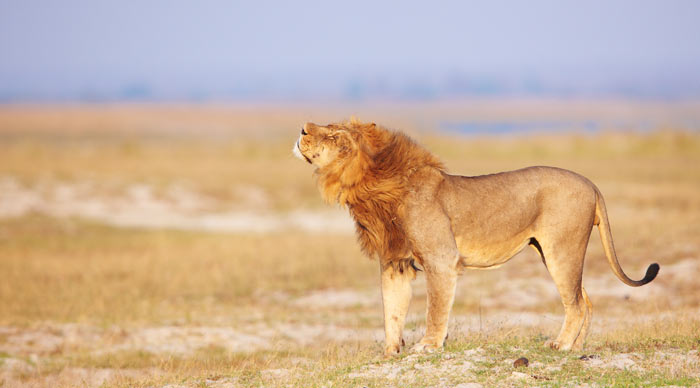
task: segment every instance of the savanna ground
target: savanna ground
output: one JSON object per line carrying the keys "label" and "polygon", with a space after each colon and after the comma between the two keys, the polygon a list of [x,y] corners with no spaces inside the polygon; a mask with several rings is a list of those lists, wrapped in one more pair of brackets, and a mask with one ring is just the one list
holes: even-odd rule
{"label": "savanna ground", "polygon": [[[700,103],[463,101],[459,103],[332,107],[106,105],[42,107],[0,106],[0,387],[283,387],[700,386],[700,133]],[[631,278],[641,278],[647,265],[656,261],[662,266],[657,280],[639,289],[626,287],[613,276],[604,257],[597,230],[591,236],[583,280],[595,309],[586,351],[563,353],[544,348],[544,341],[557,335],[564,314],[554,286],[536,253],[528,249],[498,270],[466,272],[460,279],[445,350],[429,355],[406,354],[391,360],[382,359],[382,322],[377,263],[361,256],[346,212],[324,206],[316,190],[310,166],[291,157],[290,149],[304,120],[324,123],[353,115],[407,131],[443,159],[452,173],[475,175],[535,165],[551,165],[575,170],[594,181],[605,196],[620,262]],[[571,123],[572,131],[481,136],[430,131],[447,123],[494,121],[537,122]],[[419,339],[424,329],[425,291],[423,276],[418,277],[406,328],[407,347]],[[595,121],[597,131],[581,131],[577,123]],[[514,359],[527,357],[528,367],[513,367]]]}

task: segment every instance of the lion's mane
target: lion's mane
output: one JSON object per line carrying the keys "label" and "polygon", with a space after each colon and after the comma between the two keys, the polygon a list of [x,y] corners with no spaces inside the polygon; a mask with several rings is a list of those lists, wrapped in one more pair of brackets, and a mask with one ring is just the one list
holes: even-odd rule
{"label": "lion's mane", "polygon": [[338,158],[332,163],[317,170],[320,191],[327,202],[339,204],[348,208],[355,221],[357,234],[362,250],[370,257],[379,257],[383,260],[402,261],[412,255],[410,244],[402,221],[404,212],[403,201],[407,194],[409,177],[418,170],[427,167],[444,171],[444,165],[430,153],[404,134],[387,130],[374,124],[364,124],[354,120],[332,125],[335,129],[348,131],[349,138],[345,145],[341,146],[340,153],[343,157]]}

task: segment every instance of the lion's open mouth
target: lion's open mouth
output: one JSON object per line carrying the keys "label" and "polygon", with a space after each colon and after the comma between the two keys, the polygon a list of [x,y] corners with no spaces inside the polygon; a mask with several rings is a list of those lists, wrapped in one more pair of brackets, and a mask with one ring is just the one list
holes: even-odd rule
{"label": "lion's open mouth", "polygon": [[312,164],[312,161],[307,157],[303,154],[302,155],[306,161],[310,164]]}
{"label": "lion's open mouth", "polygon": [[299,145],[299,140],[297,140],[294,151],[295,151],[295,154],[297,154],[302,157],[310,164],[312,164],[312,161],[305,155],[301,152]]}

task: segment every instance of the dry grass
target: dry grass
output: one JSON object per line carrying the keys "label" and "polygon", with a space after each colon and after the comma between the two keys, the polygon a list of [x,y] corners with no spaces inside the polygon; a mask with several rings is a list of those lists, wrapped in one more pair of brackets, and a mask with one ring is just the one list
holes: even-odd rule
{"label": "dry grass", "polygon": [[203,323],[214,315],[231,316],[256,295],[277,292],[296,294],[313,289],[366,287],[374,283],[368,276],[375,273],[367,261],[356,260],[361,255],[351,236],[326,235],[321,242],[309,235],[294,233],[267,235],[228,235],[188,232],[115,229],[74,220],[59,220],[38,216],[32,216],[0,222],[0,269],[5,279],[0,286],[0,325],[25,325],[41,321],[91,323],[99,325],[174,321],[182,318],[187,322]]}
{"label": "dry grass", "polygon": [[[678,130],[660,130],[645,134],[615,131],[598,134],[548,134],[508,137],[462,137],[427,132],[415,116],[460,120],[455,107],[429,107],[401,118],[398,107],[385,108],[375,121],[409,129],[456,173],[479,174],[540,164],[569,168],[588,176],[605,194],[621,264],[635,278],[652,260],[661,263],[660,277],[652,284],[637,290],[620,286],[607,268],[596,232],[591,240],[583,279],[596,309],[587,354],[596,354],[598,361],[581,361],[578,354],[563,354],[543,349],[541,343],[559,328],[562,311],[550,278],[534,253],[527,251],[498,271],[467,273],[460,281],[448,347],[440,354],[380,361],[381,321],[376,263],[363,259],[351,234],[312,234],[299,230],[259,234],[117,228],[82,219],[29,214],[0,221],[0,385],[13,386],[178,386],[445,386],[474,381],[486,386],[567,386],[586,383],[592,386],[699,385],[700,285],[696,277],[700,264],[700,134]],[[0,110],[0,179],[12,178],[37,191],[63,183],[91,182],[96,197],[120,197],[132,184],[144,184],[161,191],[180,184],[226,208],[272,212],[299,209],[323,209],[308,165],[292,158],[289,149],[309,108],[116,106],[51,108],[5,107]],[[408,342],[418,340],[423,326],[425,286],[419,278],[408,322]],[[641,106],[624,113],[632,117],[662,116],[670,112],[693,115],[692,106]],[[584,116],[584,105],[529,106],[538,114],[569,118]],[[497,103],[464,110],[481,120],[497,116]],[[512,360],[523,355],[536,362],[523,376],[513,375]],[[503,116],[522,118],[528,107],[504,104]],[[319,121],[339,116],[340,109],[327,109],[313,118]],[[592,105],[603,118],[615,115],[603,105]],[[379,111],[363,107],[355,112],[364,118]],[[608,366],[614,362],[628,363],[629,369]]]}

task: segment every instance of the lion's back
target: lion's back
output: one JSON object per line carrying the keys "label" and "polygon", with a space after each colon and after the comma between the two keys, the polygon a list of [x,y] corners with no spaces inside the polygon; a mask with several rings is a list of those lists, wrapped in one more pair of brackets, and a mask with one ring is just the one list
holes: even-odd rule
{"label": "lion's back", "polygon": [[518,220],[528,224],[543,213],[557,213],[564,217],[572,208],[585,208],[586,212],[594,209],[596,198],[596,188],[588,179],[577,173],[564,169],[545,166],[535,166],[512,171],[470,177],[445,174],[445,184],[440,194],[440,201],[446,212],[459,223],[474,224],[483,222],[498,223],[503,220],[503,228],[517,228],[521,227],[505,220]]}

